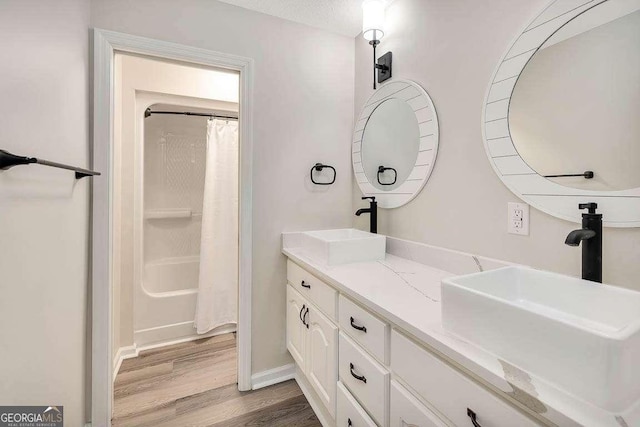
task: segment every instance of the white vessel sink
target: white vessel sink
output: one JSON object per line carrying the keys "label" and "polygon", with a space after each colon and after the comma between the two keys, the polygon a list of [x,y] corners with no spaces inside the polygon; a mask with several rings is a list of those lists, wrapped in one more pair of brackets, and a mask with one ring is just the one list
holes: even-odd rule
{"label": "white vessel sink", "polygon": [[520,267],[509,267],[500,269],[442,280],[442,315],[444,328],[496,355],[500,359],[538,376],[573,394],[609,411],[622,411],[640,399],[640,293],[625,289],[596,283],[557,274]]}
{"label": "white vessel sink", "polygon": [[303,237],[302,244],[310,257],[326,265],[333,265],[358,262],[383,260],[385,258],[386,246],[386,237],[354,229],[336,229],[332,230],[311,231],[302,233]]}

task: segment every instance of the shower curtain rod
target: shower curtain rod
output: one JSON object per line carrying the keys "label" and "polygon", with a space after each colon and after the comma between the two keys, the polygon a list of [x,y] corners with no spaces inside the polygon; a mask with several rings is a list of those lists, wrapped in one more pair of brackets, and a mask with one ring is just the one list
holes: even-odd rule
{"label": "shower curtain rod", "polygon": [[153,114],[167,114],[178,115],[197,116],[204,117],[217,118],[231,120],[238,120],[238,117],[225,116],[214,114],[203,113],[187,112],[162,111],[152,111],[149,107],[145,111],[145,119]]}

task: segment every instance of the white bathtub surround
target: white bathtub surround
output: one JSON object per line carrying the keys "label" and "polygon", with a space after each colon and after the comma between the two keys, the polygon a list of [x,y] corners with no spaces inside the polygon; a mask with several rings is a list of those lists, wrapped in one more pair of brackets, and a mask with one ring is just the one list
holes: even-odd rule
{"label": "white bathtub surround", "polygon": [[208,121],[207,136],[206,165],[203,206],[198,290],[195,325],[198,334],[203,334],[221,325],[237,322],[238,274],[238,121],[214,119]]}
{"label": "white bathtub surround", "polygon": [[[306,255],[299,245],[302,241],[296,233],[284,233],[283,238],[283,253],[306,270],[350,298],[390,323],[391,327],[405,332],[465,373],[543,422],[563,426],[577,426],[582,425],[615,427],[636,425],[640,424],[640,405],[628,406],[625,410],[615,412],[606,410],[564,391],[560,386],[522,369],[443,329],[441,310],[441,280],[449,277],[502,267],[509,264],[486,258],[387,237],[388,252],[384,261],[366,262],[332,266],[323,265]],[[392,348],[392,366],[394,357]]]}

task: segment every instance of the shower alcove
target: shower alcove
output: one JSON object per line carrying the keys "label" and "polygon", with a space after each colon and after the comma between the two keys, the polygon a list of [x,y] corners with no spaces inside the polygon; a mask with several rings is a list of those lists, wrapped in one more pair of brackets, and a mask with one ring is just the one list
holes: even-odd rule
{"label": "shower alcove", "polygon": [[[134,342],[137,347],[183,340],[195,335],[194,322],[198,292],[203,201],[205,185],[207,138],[207,117],[157,114],[146,117],[143,122],[142,196],[140,238],[141,251],[138,286],[134,286],[133,315]],[[153,111],[187,111],[211,114],[227,114],[231,112],[157,103],[150,106]],[[229,324],[215,329],[204,336],[234,331],[237,325]]]}

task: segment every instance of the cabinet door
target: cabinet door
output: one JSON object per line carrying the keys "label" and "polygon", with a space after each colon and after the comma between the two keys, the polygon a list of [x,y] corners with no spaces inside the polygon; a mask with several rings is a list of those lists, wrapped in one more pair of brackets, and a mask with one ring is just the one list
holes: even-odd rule
{"label": "cabinet door", "polygon": [[308,304],[302,296],[289,285],[287,287],[287,299],[286,338],[287,348],[295,361],[304,372],[306,368],[306,351],[307,327],[300,318],[308,308]]}
{"label": "cabinet door", "polygon": [[328,410],[332,417],[335,417],[336,401],[337,369],[337,353],[338,327],[331,322],[327,317],[320,313],[316,307],[312,305],[310,309],[307,322],[309,323],[307,347],[307,378]]}
{"label": "cabinet door", "polygon": [[391,381],[390,406],[390,419],[391,417],[390,427],[404,427],[408,426],[423,427],[446,427],[446,424],[428,409],[398,383],[393,380]]}

